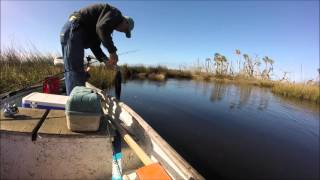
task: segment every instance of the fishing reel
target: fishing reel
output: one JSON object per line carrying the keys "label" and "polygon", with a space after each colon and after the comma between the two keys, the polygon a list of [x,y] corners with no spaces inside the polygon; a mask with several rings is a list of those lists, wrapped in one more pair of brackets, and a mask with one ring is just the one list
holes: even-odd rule
{"label": "fishing reel", "polygon": [[16,104],[10,105],[9,103],[5,103],[4,108],[4,116],[7,117],[12,117],[19,112],[19,110]]}
{"label": "fishing reel", "polygon": [[87,62],[85,70],[85,77],[87,82],[91,77],[90,73],[89,72],[90,68],[90,64],[94,63],[90,61],[93,59],[95,59],[93,56],[89,55],[86,57]]}

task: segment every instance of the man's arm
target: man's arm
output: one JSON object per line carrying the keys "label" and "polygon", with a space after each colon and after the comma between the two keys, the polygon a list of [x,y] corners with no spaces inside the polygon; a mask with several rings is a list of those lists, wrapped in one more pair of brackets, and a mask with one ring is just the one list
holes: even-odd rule
{"label": "man's arm", "polygon": [[96,58],[101,62],[105,61],[107,58],[107,57],[103,51],[102,50],[100,46],[100,44],[96,45],[90,48]]}
{"label": "man's arm", "polygon": [[[112,31],[107,30],[108,28],[99,27],[98,29],[97,27],[97,33],[102,42],[103,46],[107,48],[108,51],[111,55],[111,53],[115,53],[117,50],[117,49],[114,45],[111,35]],[[104,29],[106,30],[103,30]]]}

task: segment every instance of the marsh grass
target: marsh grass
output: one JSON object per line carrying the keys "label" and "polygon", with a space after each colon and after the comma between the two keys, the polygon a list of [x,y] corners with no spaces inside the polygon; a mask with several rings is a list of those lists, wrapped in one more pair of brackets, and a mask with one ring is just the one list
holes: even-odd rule
{"label": "marsh grass", "polygon": [[145,79],[147,78],[151,80],[161,81],[165,80],[168,76],[168,72],[170,71],[167,67],[163,66],[151,66],[147,67],[143,65],[129,66],[125,64],[121,66],[122,71],[125,78],[133,78]]}
{"label": "marsh grass", "polygon": [[[41,83],[47,77],[61,73],[58,77],[63,77],[63,67],[59,66],[54,66],[53,61],[55,56],[48,54],[42,54],[38,52],[30,52],[23,50],[18,50],[11,48],[1,51],[0,56],[0,94],[6,92],[12,91],[36,84],[37,83]],[[90,73],[91,77],[89,81],[94,85],[100,88],[104,88],[108,87],[112,85],[115,73],[111,70],[107,70],[103,67],[91,67]]]}
{"label": "marsh grass", "polygon": [[272,92],[279,95],[286,97],[292,97],[297,98],[301,100],[305,100],[310,101],[315,103],[320,104],[320,86],[318,85],[313,85],[301,83],[297,84],[295,83],[276,83],[272,88]]}
{"label": "marsh grass", "polygon": [[[317,103],[320,104],[319,85],[311,84],[282,83],[278,81],[267,80],[263,80],[255,78],[248,78],[247,76],[235,75],[216,75],[199,71],[183,70],[169,69],[164,66],[155,66],[147,67],[142,65],[138,66],[121,65],[121,69],[123,80],[135,78],[155,80],[158,81],[163,81],[168,78],[202,80],[202,81],[251,85],[262,87],[271,88],[273,93],[286,97],[299,99]],[[53,61],[54,57],[49,54],[45,54],[23,51],[18,51],[12,48],[0,52],[0,94],[6,92],[19,89],[42,81],[46,77],[61,73],[59,77],[63,77],[63,67],[54,66]],[[114,84],[115,70],[108,70],[103,66],[91,66],[89,82],[98,87],[104,89],[109,88]]]}
{"label": "marsh grass", "polygon": [[164,66],[150,66],[148,67],[143,65],[133,66],[124,65],[121,67],[123,73],[126,78],[134,78],[145,79],[147,78],[151,80],[160,80],[160,81],[164,80],[168,78],[185,79],[193,79],[193,75],[192,75],[191,71],[186,70],[182,70],[170,69]]}
{"label": "marsh grass", "polygon": [[276,81],[268,80],[264,80],[253,78],[244,77],[240,76],[236,76],[232,77],[233,76],[219,77],[214,76],[210,78],[212,79],[211,80],[215,82],[224,83],[228,83],[244,85],[250,85],[262,87],[271,88],[275,85]]}
{"label": "marsh grass", "polygon": [[1,93],[18,89],[28,86],[32,85],[40,81],[46,77],[51,75],[56,74],[63,71],[60,67],[53,66],[53,57],[50,55],[45,55],[37,53],[38,54],[32,53],[28,53],[24,51],[17,51],[13,49],[8,49],[4,51],[1,51],[0,56],[0,93]]}
{"label": "marsh grass", "polygon": [[170,78],[186,79],[192,79],[192,75],[191,71],[185,70],[181,70],[169,69],[166,74],[167,74],[167,77]]}
{"label": "marsh grass", "polygon": [[101,88],[102,89],[106,89],[111,87],[114,83],[114,79],[116,72],[116,71],[104,68],[106,67],[104,66],[96,66],[91,68],[89,72],[91,77],[90,76],[89,82],[97,87]]}

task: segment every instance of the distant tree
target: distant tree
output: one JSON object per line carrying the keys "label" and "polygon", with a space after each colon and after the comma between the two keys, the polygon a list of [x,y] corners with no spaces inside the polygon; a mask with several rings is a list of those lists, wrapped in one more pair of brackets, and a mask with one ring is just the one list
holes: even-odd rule
{"label": "distant tree", "polygon": [[[263,58],[261,59],[263,60],[265,64],[265,68],[263,72],[262,73],[262,77],[265,79],[270,79],[270,74],[273,70],[273,68],[274,60],[273,60],[267,56],[266,56]],[[268,65],[269,63],[269,67]]]}
{"label": "distant tree", "polygon": [[228,66],[229,64],[227,58],[224,56],[221,57],[222,65],[222,74],[224,74],[224,75],[228,73]]}
{"label": "distant tree", "polygon": [[249,77],[254,77],[255,73],[255,71],[258,71],[258,65],[259,67],[261,63],[260,62],[258,56],[255,57],[255,60],[254,60],[247,54],[243,54],[244,60],[245,60],[244,65],[244,69],[246,73]]}
{"label": "distant tree", "polygon": [[320,86],[320,68],[317,69],[318,73],[318,77],[316,79],[317,82]]}
{"label": "distant tree", "polygon": [[237,55],[241,55],[241,51],[238,49],[235,50]]}
{"label": "distant tree", "polygon": [[289,82],[288,74],[291,72],[284,71],[283,73],[283,77],[279,80],[282,82],[283,81]]}
{"label": "distant tree", "polygon": [[211,59],[210,58],[206,58],[205,61],[205,69],[208,74],[210,71],[210,65]]}
{"label": "distant tree", "polygon": [[237,50],[236,48],[235,53],[238,57],[237,63],[238,67],[238,70],[240,74],[241,68],[240,66],[241,62],[241,52],[238,48]]}
{"label": "distant tree", "polygon": [[214,73],[216,74],[220,74],[221,59],[221,55],[219,53],[215,53],[214,56],[213,61],[214,59],[214,64],[216,72]]}
{"label": "distant tree", "polygon": [[214,63],[216,71],[217,76],[218,75],[222,75],[228,73],[226,72],[227,70],[227,58],[224,56],[218,53],[215,53],[214,58],[214,62],[216,63]]}
{"label": "distant tree", "polygon": [[229,69],[229,73],[232,77],[233,76],[235,71],[234,70],[232,61],[230,61],[230,65],[228,69]]}

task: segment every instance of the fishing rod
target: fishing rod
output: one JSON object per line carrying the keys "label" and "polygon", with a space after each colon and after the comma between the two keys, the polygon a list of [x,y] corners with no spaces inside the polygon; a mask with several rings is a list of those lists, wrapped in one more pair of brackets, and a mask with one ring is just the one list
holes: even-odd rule
{"label": "fishing rod", "polygon": [[[41,87],[42,86],[38,84],[42,82],[47,79],[45,78],[44,78],[30,85],[24,87],[20,89],[6,93],[4,93],[5,95],[0,97],[1,102],[0,102],[1,105],[2,103],[2,101],[8,98],[17,94],[17,93],[33,89]],[[120,100],[121,89],[121,85],[122,77],[119,66],[116,66],[114,67],[117,72],[116,71],[115,82],[115,94],[117,99]],[[89,65],[100,61],[95,58],[92,56],[87,56],[87,62],[89,59],[89,62],[83,65]],[[137,49],[135,50],[134,50],[123,52],[118,54],[118,56],[124,55],[137,52],[140,51]],[[50,77],[55,77],[70,71],[65,71],[49,76]],[[90,62],[91,60],[95,60],[91,62]]]}
{"label": "fishing rod", "polygon": [[136,50],[132,50],[123,52],[118,54],[118,56],[123,55],[124,55],[137,52],[141,50],[137,49]]}
{"label": "fishing rod", "polygon": [[[115,84],[114,84],[115,86],[115,95],[117,100],[120,100],[121,92],[121,91],[122,75],[120,69],[121,68],[117,65],[113,66],[115,67],[111,67],[115,70],[116,70],[115,81],[114,80]],[[98,61],[98,60],[90,56],[88,56],[86,57],[88,62],[90,62],[86,64],[88,65],[93,58],[94,60],[95,61],[90,63],[93,63]]]}
{"label": "fishing rod", "polygon": [[[86,64],[86,66],[90,65],[94,63],[101,63],[101,61],[100,61],[94,57],[90,55],[89,55],[86,57],[87,63],[84,64],[84,67]],[[120,56],[133,53],[140,51],[137,48],[136,50],[126,51],[118,54],[118,56]],[[62,72],[55,74],[49,77],[54,77],[65,73],[67,72],[71,72],[69,71],[66,71]],[[120,67],[114,66],[116,67],[112,67],[116,69]],[[42,82],[44,79],[38,82],[38,83]],[[90,61],[93,60],[95,61]],[[112,68],[111,65],[110,67]]]}

